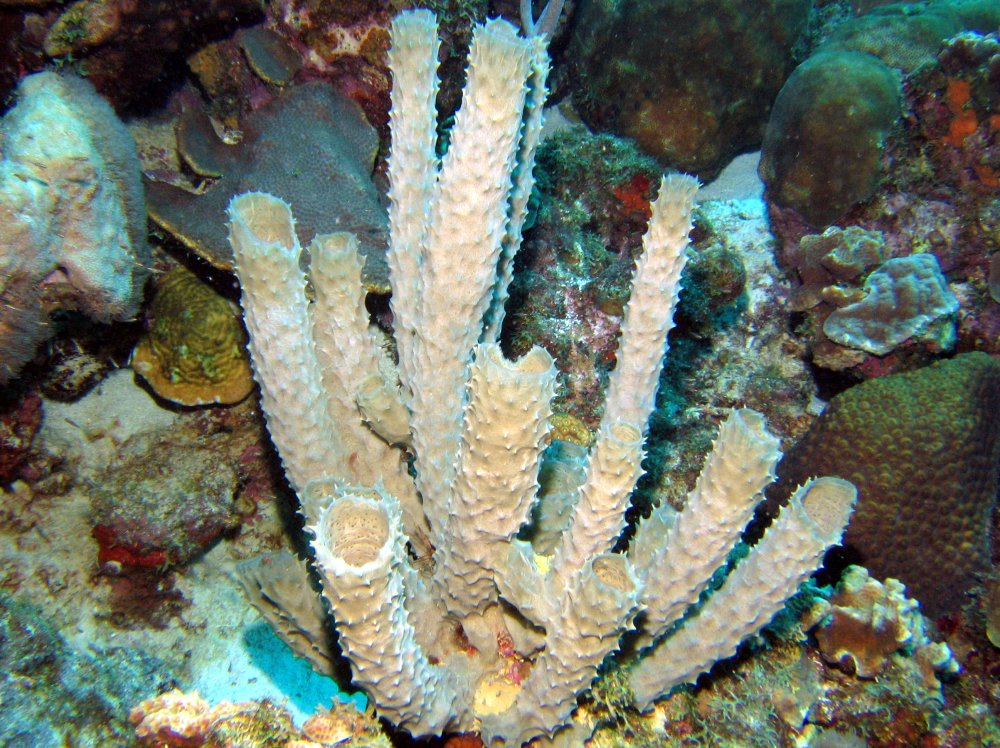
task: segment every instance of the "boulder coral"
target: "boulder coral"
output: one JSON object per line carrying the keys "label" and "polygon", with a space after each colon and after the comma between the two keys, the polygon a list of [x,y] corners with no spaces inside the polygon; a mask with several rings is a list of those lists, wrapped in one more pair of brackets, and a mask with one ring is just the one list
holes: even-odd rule
{"label": "boulder coral", "polygon": [[824,228],[873,195],[886,173],[884,146],[889,132],[903,115],[902,78],[933,62],[947,40],[963,31],[994,32],[1000,23],[1000,6],[987,0],[944,0],[940,2],[895,3],[873,9],[840,25],[791,76],[778,93],[764,139],[760,170],[770,200],[782,208],[791,209],[813,227]]}
{"label": "boulder coral", "polygon": [[642,150],[663,163],[710,180],[735,154],[758,145],[771,103],[793,66],[792,48],[805,28],[810,4],[801,0],[783,0],[764,4],[743,0],[631,0],[583,0],[577,4],[570,54],[576,86],[574,103],[589,126],[635,139]]}
{"label": "boulder coral", "polygon": [[778,498],[800,479],[817,471],[851,480],[859,489],[859,502],[843,540],[847,549],[878,578],[894,577],[904,582],[932,618],[959,608],[980,573],[988,570],[991,515],[996,501],[1000,455],[1000,361],[976,351],[917,370],[866,381],[834,397],[806,435],[786,455],[778,469],[779,480],[771,498]]}
{"label": "boulder coral", "polygon": [[2,154],[0,165],[0,222],[4,227],[0,248],[0,384],[16,375],[40,342],[51,336],[50,314],[57,310],[77,310],[98,321],[127,320],[138,310],[149,259],[139,162],[131,136],[112,110],[87,81],[73,76],[47,72],[26,77],[18,88],[16,105],[7,114],[0,129]]}
{"label": "boulder coral", "polygon": [[[799,66],[784,85],[775,102],[763,141],[760,174],[769,190],[769,197],[784,207],[795,209],[813,225],[826,225],[834,221],[856,203],[869,197],[879,184],[883,143],[900,114],[900,82],[897,74],[871,55],[848,50],[818,53]],[[850,164],[832,178],[830,164]]]}

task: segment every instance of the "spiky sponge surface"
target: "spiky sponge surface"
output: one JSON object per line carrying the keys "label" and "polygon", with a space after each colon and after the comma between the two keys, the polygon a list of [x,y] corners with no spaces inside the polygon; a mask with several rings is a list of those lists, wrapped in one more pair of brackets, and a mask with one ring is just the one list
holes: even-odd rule
{"label": "spiky sponge surface", "polygon": [[859,488],[859,499],[844,540],[876,578],[894,577],[904,581],[927,615],[936,616],[960,606],[975,574],[988,568],[990,517],[997,496],[1000,447],[1000,362],[981,352],[961,355],[915,371],[887,376],[862,383],[835,397],[802,440],[786,454],[778,470],[780,496],[787,496],[793,487],[813,475],[835,475],[851,481]]}

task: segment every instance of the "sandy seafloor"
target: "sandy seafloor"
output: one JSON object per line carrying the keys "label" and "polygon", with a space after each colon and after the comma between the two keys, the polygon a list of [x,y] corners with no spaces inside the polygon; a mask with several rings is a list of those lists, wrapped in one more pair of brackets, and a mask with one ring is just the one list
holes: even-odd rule
{"label": "sandy seafloor", "polygon": [[[86,480],[78,480],[67,493],[44,500],[38,510],[45,513],[42,521],[24,534],[0,525],[0,566],[20,577],[19,593],[37,604],[74,650],[91,653],[117,647],[132,647],[151,653],[173,667],[182,690],[196,690],[210,702],[269,698],[289,708],[298,723],[340,693],[334,680],[318,675],[271,632],[270,627],[246,601],[233,573],[238,559],[229,540],[218,542],[207,554],[176,573],[176,588],[190,604],[167,628],[117,629],[99,619],[109,593],[107,584],[93,582],[97,567],[97,542],[92,538]],[[69,404],[46,400],[43,405],[44,419],[34,446],[76,465],[77,477],[96,476],[113,460],[117,445],[142,432],[170,430],[180,416],[160,406],[127,369],[117,370],[81,400]],[[723,217],[733,245],[744,249],[749,277],[772,287],[778,276],[774,266],[761,185],[756,175],[757,153],[739,157],[717,180],[703,189],[698,200],[719,200],[712,213]],[[766,289],[757,299],[750,285],[751,306],[768,301]],[[272,506],[270,518],[265,507],[263,522],[280,523]],[[752,347],[753,335],[748,330],[747,347]]]}

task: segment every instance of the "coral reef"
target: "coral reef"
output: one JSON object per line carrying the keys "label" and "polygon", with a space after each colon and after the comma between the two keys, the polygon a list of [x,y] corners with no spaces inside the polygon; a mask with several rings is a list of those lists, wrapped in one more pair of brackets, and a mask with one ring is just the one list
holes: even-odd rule
{"label": "coral reef", "polygon": [[996,503],[1000,444],[1000,363],[984,353],[969,353],[911,372],[886,376],[864,382],[834,397],[807,433],[786,455],[777,471],[780,479],[772,498],[778,498],[815,471],[851,480],[859,489],[859,502],[844,538],[845,545],[876,577],[901,579],[932,618],[960,607],[978,574],[988,570],[991,514]]}
{"label": "coral reef", "polygon": [[[984,706],[991,696],[966,687],[965,669],[957,678],[947,677],[941,683],[931,674],[931,683],[924,683],[917,660],[905,649],[889,658],[877,678],[861,679],[825,662],[809,642],[808,628],[815,624],[816,608],[821,609],[828,592],[811,586],[797,596],[778,622],[765,629],[761,636],[741,647],[740,656],[717,667],[693,689],[678,689],[649,713],[640,715],[629,708],[629,697],[622,671],[613,664],[582,701],[575,721],[582,727],[573,746],[585,744],[583,735],[594,733],[586,744],[592,748],[619,748],[624,745],[652,748],[686,748],[708,745],[724,748],[765,748],[820,745],[895,748],[916,746],[987,745],[1000,734],[1000,720]],[[978,689],[991,679],[989,675],[976,676]],[[974,725],[977,710],[981,721]]]}
{"label": "coral reef", "polygon": [[40,38],[39,44],[49,58],[75,67],[92,81],[98,90],[120,108],[133,110],[147,108],[171,69],[180,65],[185,57],[208,42],[228,35],[239,25],[261,19],[260,4],[254,0],[158,0],[147,2],[133,2],[129,0],[74,0],[33,24]]}
{"label": "coral reef", "polygon": [[0,217],[5,228],[0,246],[0,270],[3,276],[0,296],[0,383],[12,378],[32,355],[38,343],[52,336],[50,316],[55,310],[77,310],[99,321],[128,319],[138,308],[149,261],[139,164],[132,139],[106,102],[99,97],[89,83],[73,76],[46,72],[24,78],[19,87],[17,104],[4,116],[0,181]]}
{"label": "coral reef", "polygon": [[583,0],[577,4],[570,50],[575,83],[574,104],[590,126],[633,138],[642,150],[666,164],[710,180],[733,156],[758,144],[772,99],[793,67],[792,47],[805,28],[810,3],[799,0],[785,0],[765,6],[744,0],[673,0],[666,2]]}
{"label": "coral reef", "polygon": [[156,294],[147,310],[148,330],[132,352],[131,366],[149,385],[158,396],[182,405],[233,404],[241,401],[251,393],[253,383],[244,330],[238,316],[238,306],[220,295],[186,268],[176,266],[158,280]]}
{"label": "coral reef", "polygon": [[[798,332],[809,342],[814,362],[825,368],[844,371],[854,380],[916,368],[938,358],[942,347],[950,347],[951,322],[932,331],[929,340],[912,338],[889,351],[876,354],[835,344],[824,332],[824,322],[834,309],[860,300],[860,285],[884,261],[919,254],[934,255],[960,307],[954,332],[956,349],[1000,353],[1000,308],[990,296],[990,264],[998,251],[996,169],[998,152],[994,141],[997,80],[1000,73],[1000,47],[995,35],[964,33],[945,43],[937,56],[903,79],[903,123],[887,140],[881,161],[892,164],[872,197],[843,216],[842,227],[832,227],[820,235],[788,211],[771,204],[772,223],[783,244],[779,254],[784,265],[795,270],[801,284],[793,295],[793,306],[808,313]],[[832,273],[817,254],[829,243],[841,243],[838,254],[867,252],[858,275],[847,278],[844,268]]]}
{"label": "coral reef", "polygon": [[[295,86],[246,118],[242,125],[242,138],[238,144],[227,144],[218,138],[207,115],[196,109],[184,113],[177,127],[177,144],[183,158],[195,172],[212,178],[212,184],[198,195],[164,181],[147,181],[148,210],[153,220],[211,265],[231,271],[232,255],[225,234],[225,210],[233,196],[250,189],[264,189],[296,205],[298,237],[308,243],[316,233],[348,229],[357,235],[365,261],[364,279],[372,291],[388,292],[388,284],[384,256],[386,238],[385,213],[370,177],[378,145],[377,136],[356,105],[320,81]],[[336,194],[337,200],[330,205],[322,196]]]}
{"label": "coral reef", "polygon": [[[516,361],[507,361],[496,342],[527,205],[548,65],[544,37],[520,38],[509,24],[494,20],[477,29],[470,54],[469,76],[447,153],[440,162],[434,150],[437,26],[430,12],[400,14],[393,23],[393,150],[390,165],[390,264],[396,367],[382,353],[383,340],[368,327],[356,240],[348,234],[318,235],[309,247],[310,302],[291,210],[285,201],[263,193],[240,194],[230,205],[230,229],[254,366],[270,431],[307,521],[319,575],[355,679],[368,693],[383,717],[417,736],[478,730],[487,745],[515,745],[556,734],[568,723],[577,701],[641,608],[646,611],[639,642],[649,649],[630,672],[629,685],[642,710],[678,684],[690,682],[773,618],[840,535],[855,501],[853,485],[826,477],[806,482],[769,530],[684,626],[676,627],[735,544],[779,455],[758,413],[738,409],[728,416],[683,513],[663,504],[639,527],[626,553],[612,553],[643,455],[642,434],[653,407],[686,248],[696,180],[681,176],[663,178],[644,235],[603,414],[568,524],[550,557],[539,557],[530,543],[515,538],[531,511],[555,381],[552,357],[537,346]],[[405,469],[397,444],[412,450],[412,470]],[[432,554],[433,570],[407,553]]]}
{"label": "coral reef", "polygon": [[906,649],[901,661],[914,669],[913,679],[927,687],[928,697],[944,702],[938,678],[954,675],[959,667],[946,643],[933,643],[928,634],[928,623],[920,613],[918,602],[905,596],[905,585],[891,577],[883,584],[871,578],[863,567],[851,566],[846,569],[834,595],[814,615],[823,618],[814,631],[821,653],[825,660],[862,678],[876,678],[888,665],[890,658]]}
{"label": "coral reef", "polygon": [[1000,22],[1000,11],[993,3],[946,0],[934,3],[899,3],[877,8],[841,24],[788,79],[777,97],[764,139],[760,173],[767,186],[768,199],[819,229],[841,219],[856,205],[872,198],[893,160],[884,158],[889,135],[904,111],[900,77],[918,73],[934,60],[947,39],[963,31],[994,32]]}

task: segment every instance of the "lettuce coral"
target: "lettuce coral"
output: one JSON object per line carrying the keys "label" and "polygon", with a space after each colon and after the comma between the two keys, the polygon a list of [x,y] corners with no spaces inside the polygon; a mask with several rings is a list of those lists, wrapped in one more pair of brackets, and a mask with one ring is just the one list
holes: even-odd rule
{"label": "lettuce coral", "polygon": [[833,311],[823,324],[823,331],[833,341],[847,347],[859,349],[878,355],[885,355],[911,337],[932,338],[941,349],[950,349],[955,343],[955,317],[959,308],[958,299],[948,286],[935,255],[925,253],[890,259],[869,275],[864,284],[866,295],[862,300]]}

